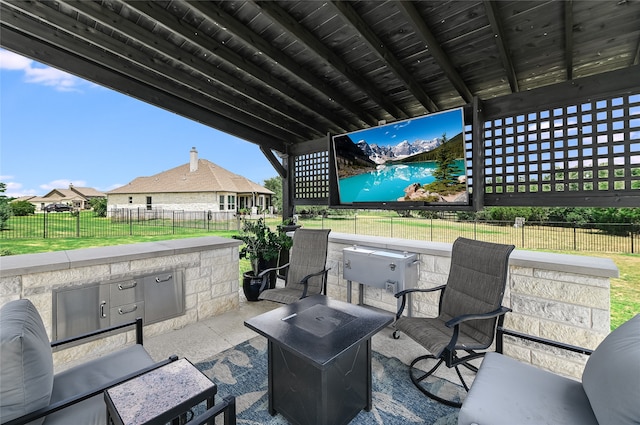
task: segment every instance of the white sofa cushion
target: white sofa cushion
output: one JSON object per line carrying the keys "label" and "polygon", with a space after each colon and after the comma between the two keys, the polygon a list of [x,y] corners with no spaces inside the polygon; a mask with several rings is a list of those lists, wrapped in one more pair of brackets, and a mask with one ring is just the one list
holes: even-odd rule
{"label": "white sofa cushion", "polygon": [[[6,303],[0,310],[0,422],[11,420],[49,405],[53,386],[53,360],[50,342],[41,318],[34,305],[27,298]],[[44,418],[31,423],[38,424],[43,423]]]}
{"label": "white sofa cushion", "polygon": [[582,383],[594,413],[600,424],[614,424],[619,425],[640,424],[640,313],[620,326],[606,337],[589,358],[583,372]]}

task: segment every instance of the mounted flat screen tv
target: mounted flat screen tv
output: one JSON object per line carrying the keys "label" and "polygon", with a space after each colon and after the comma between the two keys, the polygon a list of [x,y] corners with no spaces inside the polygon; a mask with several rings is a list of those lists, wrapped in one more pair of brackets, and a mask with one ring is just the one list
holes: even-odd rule
{"label": "mounted flat screen tv", "polygon": [[334,170],[332,187],[338,193],[333,195],[332,203],[336,206],[349,206],[357,208],[379,208],[400,209],[434,205],[441,206],[470,205],[465,156],[464,125],[464,108],[458,108],[344,134],[336,135],[332,139],[332,152]]}

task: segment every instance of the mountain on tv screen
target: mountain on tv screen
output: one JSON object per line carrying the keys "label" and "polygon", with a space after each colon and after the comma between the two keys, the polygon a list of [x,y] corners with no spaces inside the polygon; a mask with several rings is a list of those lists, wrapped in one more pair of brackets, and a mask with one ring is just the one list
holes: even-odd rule
{"label": "mountain on tv screen", "polygon": [[429,204],[469,204],[469,196],[466,178],[463,108],[459,108],[380,126],[334,136],[333,146],[340,204],[373,203],[390,203],[415,202]]}

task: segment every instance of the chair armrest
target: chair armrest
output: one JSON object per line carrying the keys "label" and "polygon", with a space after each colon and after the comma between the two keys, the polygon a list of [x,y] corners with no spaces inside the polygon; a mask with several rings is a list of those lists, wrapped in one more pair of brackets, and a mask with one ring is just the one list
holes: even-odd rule
{"label": "chair armrest", "polygon": [[318,276],[324,274],[326,275],[331,268],[326,268],[318,272],[307,275],[301,279],[299,283],[303,285],[304,285],[303,293],[301,297],[301,299],[306,297],[307,295],[308,285],[308,281],[311,277]]}
{"label": "chair armrest", "polygon": [[268,273],[272,271],[276,271],[284,268],[289,266],[289,262],[285,264],[278,267],[266,269],[261,272],[257,275],[258,278],[262,278],[263,277]]}
{"label": "chair armrest", "polygon": [[441,291],[445,289],[447,285],[441,285],[436,287],[430,288],[417,288],[407,289],[394,294],[395,297],[398,298],[402,297],[401,303],[396,314],[396,321],[401,317],[404,310],[406,306],[406,299],[408,294],[416,292],[428,293],[429,292]]}
{"label": "chair armrest", "polygon": [[236,401],[234,396],[225,396],[221,403],[216,404],[202,414],[192,419],[190,423],[192,425],[203,425],[215,417],[222,413],[224,414],[224,425],[236,425]]}
{"label": "chair armrest", "polygon": [[512,311],[511,309],[503,306],[498,309],[494,311],[488,313],[474,314],[470,314],[458,316],[451,319],[445,323],[446,326],[451,328],[461,323],[466,321],[473,320],[492,319],[500,316]]}
{"label": "chair armrest", "polygon": [[136,328],[136,343],[142,345],[143,345],[143,341],[142,324],[143,326],[142,318],[137,318],[133,321],[124,323],[119,325],[115,325],[110,327],[101,329],[73,337],[51,342],[51,348],[57,348],[64,345],[84,340],[93,337],[111,332],[133,326]]}
{"label": "chair armrest", "polygon": [[591,355],[594,350],[589,349],[564,343],[543,338],[511,330],[505,329],[501,326],[498,326],[498,334],[503,335],[508,335],[534,342],[540,343],[546,345],[578,353],[587,355]]}
{"label": "chair armrest", "polygon": [[88,391],[50,405],[2,424],[3,425],[21,425],[26,424],[36,419],[43,417],[90,398],[103,393],[107,389],[156,369],[174,361],[178,360],[178,356],[172,356],[167,359],[144,368],[99,386],[90,391]]}

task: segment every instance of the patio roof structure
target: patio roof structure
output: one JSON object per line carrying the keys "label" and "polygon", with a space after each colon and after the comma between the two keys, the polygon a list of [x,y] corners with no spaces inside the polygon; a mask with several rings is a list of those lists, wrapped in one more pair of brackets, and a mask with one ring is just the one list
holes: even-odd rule
{"label": "patio roof structure", "polygon": [[[474,209],[487,205],[571,205],[634,206],[640,202],[640,118],[636,115],[640,105],[640,4],[638,0],[600,1],[222,1],[212,2],[176,0],[166,1],[28,1],[0,0],[0,46],[256,144],[285,180],[285,213],[291,213],[294,205],[329,203],[329,136],[463,106],[470,129],[471,179]],[[513,134],[511,143],[502,135]]]}

